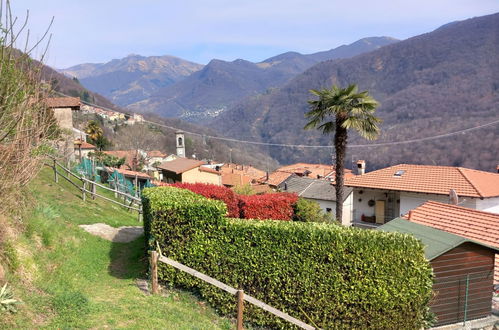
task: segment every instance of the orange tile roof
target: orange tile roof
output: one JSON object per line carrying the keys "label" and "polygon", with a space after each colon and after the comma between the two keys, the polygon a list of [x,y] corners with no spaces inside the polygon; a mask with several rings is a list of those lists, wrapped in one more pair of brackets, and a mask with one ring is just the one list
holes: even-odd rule
{"label": "orange tile roof", "polygon": [[[494,197],[499,196],[499,174],[458,167],[442,166],[420,165],[401,164],[360,175],[358,175],[345,180],[345,186],[414,192],[448,195],[451,188],[457,191],[458,196],[463,196],[481,198]],[[399,171],[403,171],[399,177],[394,175]]]}
{"label": "orange tile roof", "polygon": [[214,169],[208,167],[202,166],[200,166],[199,169],[200,171],[210,173],[216,174],[220,176],[221,175],[223,175],[220,172]]}
{"label": "orange tile roof", "polygon": [[163,162],[161,165],[157,166],[157,168],[161,169],[178,174],[183,173],[187,171],[200,166],[204,164],[204,162],[202,161],[192,159],[184,158],[180,158],[170,161]]}
{"label": "orange tile roof", "polygon": [[[415,222],[461,236],[484,243],[494,247],[499,248],[499,214],[496,214],[458,206],[432,201],[427,201],[422,205],[410,211],[410,217],[409,221]],[[403,216],[408,219],[409,214]]]}
{"label": "orange tile roof", "polygon": [[53,97],[49,98],[46,98],[45,101],[46,105],[50,108],[64,108],[68,107],[73,108],[79,108],[80,106],[80,99],[77,97]]}
{"label": "orange tile roof", "polygon": [[252,178],[246,175],[238,173],[226,173],[222,172],[222,183],[223,185],[232,186],[239,186],[247,184],[251,184]]}
{"label": "orange tile roof", "polygon": [[325,177],[329,175],[334,174],[334,165],[319,164],[301,163],[297,163],[278,168],[277,171],[294,173],[297,174],[302,174],[306,171],[310,172],[309,176],[316,179],[318,174],[322,177]]}
{"label": "orange tile roof", "polygon": [[276,171],[270,174],[269,173],[268,181],[265,176],[261,179],[267,184],[273,186],[277,186],[283,182],[288,178],[293,175],[292,173]]}
{"label": "orange tile roof", "polygon": [[79,140],[81,139],[76,139],[78,140],[75,140],[74,145],[75,149],[77,149],[81,147],[81,149],[95,149],[97,148],[93,145],[84,141]]}
{"label": "orange tile roof", "polygon": [[247,176],[251,178],[251,180],[258,180],[265,176],[266,172],[250,165],[243,165],[231,163],[228,163],[223,165],[220,169],[222,173],[235,173]]}
{"label": "orange tile roof", "polygon": [[[404,216],[408,220],[477,241],[493,247],[499,248],[499,214],[489,213],[459,206],[446,204],[433,201],[427,201],[422,205],[412,210]],[[496,254],[495,263],[495,268],[494,283],[499,283],[499,254]]]}

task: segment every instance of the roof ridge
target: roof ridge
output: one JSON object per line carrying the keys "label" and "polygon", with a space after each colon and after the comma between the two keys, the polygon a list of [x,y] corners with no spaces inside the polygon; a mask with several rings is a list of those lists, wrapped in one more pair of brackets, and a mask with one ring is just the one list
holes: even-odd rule
{"label": "roof ridge", "polygon": [[462,209],[469,212],[478,213],[483,213],[492,216],[499,217],[499,214],[494,213],[481,210],[474,209],[458,205],[450,204],[445,203],[431,200],[429,200],[425,202],[425,203],[414,209],[415,210],[422,207],[426,204],[435,204],[442,205],[446,207],[449,207]]}
{"label": "roof ridge", "polygon": [[475,190],[481,198],[484,198],[484,195],[480,189],[476,186],[475,185],[465,173],[465,168],[459,167],[457,167],[458,170],[462,175],[470,184]]}

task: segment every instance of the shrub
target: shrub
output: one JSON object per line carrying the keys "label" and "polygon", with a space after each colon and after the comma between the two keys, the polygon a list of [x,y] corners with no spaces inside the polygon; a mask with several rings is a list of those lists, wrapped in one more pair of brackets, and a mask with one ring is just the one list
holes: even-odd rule
{"label": "shrub", "polygon": [[[295,317],[306,321],[310,318],[320,328],[398,329],[421,328],[427,313],[427,305],[431,296],[432,272],[429,263],[425,258],[422,244],[409,235],[372,231],[315,223],[243,220],[225,218],[225,206],[218,201],[209,200],[185,190],[168,187],[144,189],[143,194],[145,230],[152,248],[158,243],[165,255],[259,299]],[[236,297],[165,264],[159,263],[159,278],[173,285],[195,290],[223,314],[234,316]],[[250,304],[245,304],[245,319],[258,326],[277,328],[290,328],[288,323]]]}
{"label": "shrub", "polygon": [[250,219],[263,219],[286,220],[291,220],[294,214],[293,205],[297,202],[298,198],[297,194],[287,193],[275,193],[271,194],[255,195],[247,196],[241,195],[239,205],[241,218]]}
{"label": "shrub", "polygon": [[223,201],[227,207],[229,217],[239,217],[240,213],[238,203],[238,199],[235,193],[230,189],[224,186],[220,186],[211,184],[206,184],[198,183],[194,184],[186,183],[176,183],[170,185],[179,188],[187,189],[195,193],[203,196],[207,198]]}
{"label": "shrub", "polygon": [[326,214],[321,208],[317,202],[311,201],[303,198],[299,198],[297,202],[293,205],[294,211],[293,221],[310,222],[333,222],[333,218],[330,214]]}

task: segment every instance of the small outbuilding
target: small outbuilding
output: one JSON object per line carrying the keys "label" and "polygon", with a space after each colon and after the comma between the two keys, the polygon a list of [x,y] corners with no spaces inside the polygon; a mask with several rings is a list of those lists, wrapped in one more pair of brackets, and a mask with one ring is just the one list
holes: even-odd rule
{"label": "small outbuilding", "polygon": [[402,218],[397,218],[378,228],[378,230],[411,234],[421,241],[425,246],[425,256],[429,260],[434,272],[434,283],[433,288],[435,296],[430,305],[437,318],[436,326],[450,324],[491,316],[494,270],[494,256],[499,250],[475,241],[437,229],[409,221]]}

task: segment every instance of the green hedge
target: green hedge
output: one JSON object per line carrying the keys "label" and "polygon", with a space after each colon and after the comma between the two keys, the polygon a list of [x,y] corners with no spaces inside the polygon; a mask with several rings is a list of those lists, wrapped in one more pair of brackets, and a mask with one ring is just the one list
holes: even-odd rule
{"label": "green hedge", "polygon": [[[143,193],[145,227],[152,248],[157,240],[165,255],[184,264],[245,292],[297,318],[309,323],[308,317],[320,328],[405,329],[420,328],[427,316],[432,286],[432,272],[429,264],[424,257],[422,244],[410,236],[393,233],[346,228],[328,224],[230,219],[224,218],[226,210],[221,202],[206,199],[190,192],[168,187],[145,189]],[[164,264],[159,264],[159,277],[173,285],[197,290],[200,294],[223,314],[235,316],[235,297],[219,289]],[[288,323],[246,302],[245,307],[245,319],[256,325],[275,328],[291,328]]]}

